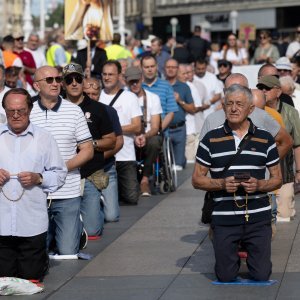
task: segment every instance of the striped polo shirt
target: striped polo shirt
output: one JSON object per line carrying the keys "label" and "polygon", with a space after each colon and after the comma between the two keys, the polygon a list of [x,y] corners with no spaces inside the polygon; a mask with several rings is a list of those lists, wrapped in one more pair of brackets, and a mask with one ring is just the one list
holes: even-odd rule
{"label": "striped polo shirt", "polygon": [[[275,141],[270,133],[255,126],[249,118],[250,124],[247,135],[249,135],[250,140],[246,146],[234,161],[228,170],[222,175],[223,169],[237,151],[234,133],[228,125],[227,121],[222,125],[213,130],[208,132],[198,146],[196,157],[196,162],[210,169],[211,178],[216,178],[232,176],[237,172],[249,172],[250,176],[259,179],[265,179],[265,175],[266,167],[271,167],[279,163],[279,157]],[[214,192],[214,206],[212,218],[212,224],[223,225],[232,225],[245,224],[246,220],[245,216],[246,212],[245,207],[237,207],[244,205],[246,200],[246,193],[242,187],[237,190],[234,199],[234,194],[224,191],[218,191]],[[271,207],[267,193],[257,191],[248,195],[248,213],[249,217],[248,222],[253,223],[265,220],[271,219]]]}
{"label": "striped polo shirt", "polygon": [[[48,130],[54,137],[58,145],[61,154],[65,162],[66,162],[72,158],[77,154],[77,146],[92,139],[85,117],[80,107],[66,100],[59,97],[55,106],[51,109],[47,109],[41,102],[40,97],[34,104],[30,117],[32,123]],[[62,187],[50,195],[52,199],[67,199],[80,196],[80,173],[78,169],[68,172],[65,183]]]}
{"label": "striped polo shirt", "polygon": [[149,91],[159,96],[160,99],[163,112],[162,114],[162,118],[164,118],[166,114],[170,113],[171,112],[177,112],[178,110],[178,106],[175,99],[174,94],[173,88],[172,87],[169,83],[168,81],[158,78],[157,78],[153,84],[149,86],[147,84],[143,83],[142,85],[144,89]]}

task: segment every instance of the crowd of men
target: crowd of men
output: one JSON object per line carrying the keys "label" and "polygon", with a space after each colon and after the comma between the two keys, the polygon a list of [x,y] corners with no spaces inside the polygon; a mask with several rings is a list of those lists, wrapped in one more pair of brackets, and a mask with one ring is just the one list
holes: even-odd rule
{"label": "crowd of men", "polygon": [[[220,281],[230,281],[236,278],[239,267],[238,248],[242,246],[247,250],[250,276],[256,280],[268,280],[271,273],[271,240],[275,233],[275,221],[291,221],[296,213],[294,205],[294,182],[300,183],[300,86],[298,82],[300,60],[298,36],[288,51],[289,55],[263,61],[258,73],[257,89],[250,90],[246,76],[231,72],[232,66],[238,64],[233,52],[234,44],[230,43],[221,57],[214,55],[210,43],[201,37],[201,28],[196,25],[193,37],[186,43],[180,36],[176,47],[167,48],[157,36],[152,38],[149,49],[136,52],[120,45],[120,35],[115,33],[112,45],[104,49],[95,42],[91,43],[91,53],[87,53],[89,48],[79,49],[71,55],[64,47],[63,35],[57,34],[45,53],[40,47],[38,34],[31,33],[25,47],[22,32],[4,37],[0,59],[0,97],[2,104],[0,111],[0,137],[2,150],[0,160],[0,275],[42,280],[48,268],[48,254],[75,255],[86,246],[88,237],[95,240],[101,236],[106,222],[117,222],[120,217],[120,205],[138,205],[139,196],[152,197],[153,164],[162,148],[163,136],[170,136],[174,151],[176,171],[181,171],[189,164],[194,164],[193,186],[213,193],[213,207],[211,228],[216,260],[216,275]],[[137,154],[143,156],[144,164],[142,178],[138,180],[136,165]],[[87,63],[87,56],[91,54],[91,64]],[[248,61],[242,54],[243,64]],[[206,176],[209,170],[211,177]]]}

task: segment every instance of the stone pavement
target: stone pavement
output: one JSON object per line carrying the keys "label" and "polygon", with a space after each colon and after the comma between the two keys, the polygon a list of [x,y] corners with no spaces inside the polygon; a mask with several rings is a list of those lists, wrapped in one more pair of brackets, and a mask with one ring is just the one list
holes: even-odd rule
{"label": "stone pavement", "polygon": [[[180,174],[181,185],[175,193],[143,198],[137,207],[122,207],[122,216],[120,222],[107,224],[101,240],[89,242],[88,247],[85,252],[96,256],[90,261],[79,260],[73,261],[51,261],[50,273],[45,279],[45,293],[29,297],[33,299],[90,299],[129,300],[133,299],[142,300],[153,300],[232,299],[300,299],[300,248],[299,219],[298,215],[291,223],[279,223],[277,227],[277,234],[272,246],[273,274],[271,278],[279,280],[275,285],[267,287],[227,286],[213,286],[210,280],[215,279],[213,270],[214,262],[213,248],[207,234],[207,227],[200,223],[201,209],[203,201],[204,192],[192,189],[191,180],[192,167],[190,166]],[[300,204],[296,203],[299,212]],[[243,264],[242,269],[247,268]],[[13,299],[18,297],[9,297]]]}

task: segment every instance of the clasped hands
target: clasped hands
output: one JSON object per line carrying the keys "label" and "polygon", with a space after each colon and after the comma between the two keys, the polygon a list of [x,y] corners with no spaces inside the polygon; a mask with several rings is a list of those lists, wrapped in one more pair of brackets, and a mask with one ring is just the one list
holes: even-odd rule
{"label": "clasped hands", "polygon": [[[40,181],[40,177],[39,173],[29,172],[21,172],[17,174],[14,174],[18,179],[22,186],[28,188],[35,185],[38,185]],[[13,174],[10,174],[7,170],[1,169],[0,170],[0,186],[2,186],[10,179]]]}
{"label": "clasped hands", "polygon": [[224,179],[225,183],[225,188],[228,193],[235,193],[239,187],[243,187],[246,193],[253,193],[257,191],[258,189],[258,179],[251,177],[248,180],[244,181],[237,181],[234,176],[229,176]]}

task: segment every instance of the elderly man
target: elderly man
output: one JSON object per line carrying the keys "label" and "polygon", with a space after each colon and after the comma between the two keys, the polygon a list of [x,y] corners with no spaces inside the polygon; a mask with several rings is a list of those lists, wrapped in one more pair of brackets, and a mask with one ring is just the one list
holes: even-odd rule
{"label": "elderly man", "polygon": [[0,126],[0,142],[1,146],[0,167],[0,277],[5,276],[41,280],[48,268],[48,260],[46,242],[48,225],[47,206],[47,195],[54,192],[63,185],[67,173],[67,169],[54,139],[50,133],[32,124],[28,119],[33,105],[29,94],[25,89],[11,89],[5,94],[2,104],[7,116],[7,125]]}
{"label": "elderly man", "polygon": [[93,158],[94,151],[92,143],[92,138],[84,115],[80,107],[64,99],[59,96],[62,79],[56,68],[48,66],[44,66],[36,70],[34,81],[34,86],[39,94],[38,100],[34,104],[30,117],[33,123],[46,129],[51,133],[57,142],[59,148],[68,169],[68,173],[65,184],[56,192],[49,195],[49,216],[50,220],[49,235],[49,242],[55,237],[56,247],[55,252],[61,255],[77,254],[79,250],[79,245],[82,232],[82,224],[80,220],[80,206],[81,202],[80,193],[80,175],[79,168],[88,161]]}
{"label": "elderly man", "polygon": [[[264,281],[268,280],[272,270],[271,255],[271,207],[267,193],[279,187],[282,181],[278,153],[274,139],[270,133],[255,126],[248,117],[254,108],[251,91],[245,87],[234,84],[225,90],[225,100],[223,107],[226,117],[224,124],[207,133],[199,145],[196,157],[196,163],[192,179],[193,187],[213,192],[213,209],[211,226],[214,234],[213,243],[216,261],[215,268],[216,275],[219,281],[226,282],[235,280],[238,274],[240,263],[238,248],[240,241],[249,253],[247,263],[251,279]],[[266,167],[271,174],[269,179],[265,179]],[[206,177],[209,170],[211,177]],[[227,171],[223,169],[228,165]],[[241,149],[240,153],[236,152]]]}
{"label": "elderly man", "polygon": [[[279,124],[271,117],[270,117],[268,113],[261,109],[257,107],[255,107],[250,116],[251,120],[259,127],[264,129],[270,132],[275,139],[277,146],[280,158],[284,157],[290,148],[292,147],[293,141],[290,135],[286,131],[285,129],[281,128]],[[221,124],[225,119],[225,115],[223,110],[218,110],[207,117],[203,125],[200,135],[200,141],[207,132],[215,128]],[[229,87],[233,84],[239,84],[245,87],[248,87],[248,82],[247,78],[243,75],[239,73],[234,73],[227,78],[225,82],[225,88]]]}
{"label": "elderly man", "polygon": [[[293,107],[283,102],[279,99],[281,92],[280,81],[276,76],[268,75],[260,78],[257,85],[258,89],[262,90],[266,96],[267,106],[277,110],[282,116],[287,132],[293,137],[293,150],[289,150],[289,151],[282,161],[283,186],[281,188],[277,196],[278,212],[277,221],[289,221],[292,216],[293,218],[295,214],[294,189],[294,182],[300,182],[300,120],[298,111]],[[294,174],[293,164],[295,160],[296,174]]]}

